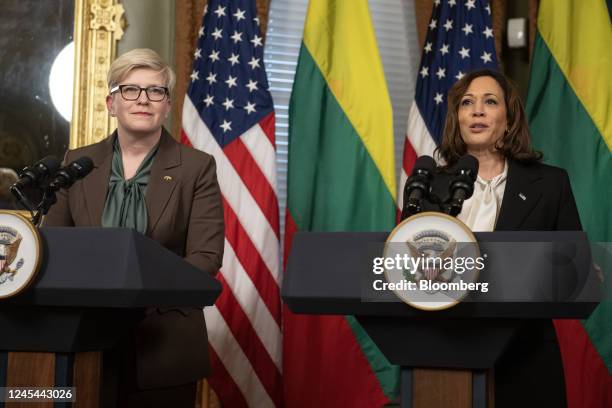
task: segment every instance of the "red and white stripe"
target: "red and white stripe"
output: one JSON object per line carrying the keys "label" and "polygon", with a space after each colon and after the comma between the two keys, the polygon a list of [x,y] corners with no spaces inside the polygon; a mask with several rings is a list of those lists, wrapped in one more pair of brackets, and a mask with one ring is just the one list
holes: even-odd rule
{"label": "red and white stripe", "polygon": [[413,100],[409,113],[407,128],[402,161],[402,170],[400,176],[400,182],[398,186],[398,207],[400,211],[403,207],[403,192],[404,186],[408,177],[411,173],[416,160],[419,156],[426,155],[433,156],[436,145],[432,137],[429,132],[417,105]]}
{"label": "red and white stripe", "polygon": [[199,115],[189,97],[184,102],[182,121],[183,129],[182,140],[196,148],[214,156],[224,207],[226,230],[223,264],[218,276],[224,290],[214,306],[204,309],[212,355],[212,374],[209,380],[217,392],[226,396],[224,403],[229,406],[273,407],[282,405],[282,348],[279,249],[279,219],[276,189],[274,117],[272,113],[222,149]]}

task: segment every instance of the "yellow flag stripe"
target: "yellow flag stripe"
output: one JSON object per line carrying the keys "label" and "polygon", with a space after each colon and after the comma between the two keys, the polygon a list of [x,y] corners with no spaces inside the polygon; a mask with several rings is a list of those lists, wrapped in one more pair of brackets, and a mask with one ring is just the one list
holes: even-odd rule
{"label": "yellow flag stripe", "polygon": [[541,0],[538,16],[538,28],[540,33],[572,88],[591,117],[611,152],[612,152],[612,27],[605,0],[560,1],[556,0]]}
{"label": "yellow flag stripe", "polygon": [[304,34],[304,43],[313,57],[331,91],[350,121],[378,169],[391,195],[395,200],[396,194],[394,164],[392,110],[381,61],[379,56],[374,32],[366,0],[310,0]]}

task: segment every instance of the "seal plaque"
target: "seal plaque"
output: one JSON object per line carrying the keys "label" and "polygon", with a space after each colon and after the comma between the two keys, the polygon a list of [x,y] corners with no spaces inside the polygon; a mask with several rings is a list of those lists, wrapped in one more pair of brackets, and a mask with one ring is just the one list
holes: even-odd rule
{"label": "seal plaque", "polygon": [[403,221],[390,233],[385,244],[384,257],[408,259],[401,268],[385,269],[385,278],[390,283],[410,283],[411,289],[406,288],[407,285],[396,285],[404,289],[394,289],[394,294],[407,304],[422,310],[442,310],[458,304],[468,293],[468,289],[461,289],[471,283],[477,282],[479,269],[470,261],[470,267],[463,266],[466,259],[480,260],[480,251],[475,237],[469,228],[459,220],[444,213],[432,212],[424,212],[412,216]]}
{"label": "seal plaque", "polygon": [[39,269],[41,257],[41,242],[39,233],[33,225],[24,217],[17,213],[0,210],[0,299],[11,297],[21,292],[29,286],[34,279]]}

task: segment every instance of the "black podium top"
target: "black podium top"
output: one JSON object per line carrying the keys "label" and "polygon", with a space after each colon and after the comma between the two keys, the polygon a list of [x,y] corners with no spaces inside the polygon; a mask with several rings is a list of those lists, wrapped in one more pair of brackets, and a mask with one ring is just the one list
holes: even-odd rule
{"label": "black podium top", "polygon": [[[598,282],[589,273],[591,266],[589,245],[585,233],[580,231],[562,232],[526,232],[504,231],[475,234],[482,253],[493,253],[489,263],[481,275],[481,279],[491,282],[492,290],[488,293],[478,294],[452,308],[435,312],[418,310],[398,300],[380,302],[364,301],[364,276],[372,274],[371,254],[373,245],[381,249],[389,233],[384,232],[298,232],[294,237],[282,289],[283,298],[293,312],[308,314],[338,314],[368,316],[392,316],[442,318],[517,318],[521,319],[556,318],[586,318],[597,304],[594,296],[578,299],[563,291],[564,285],[590,287],[589,292],[597,291]],[[523,291],[522,288],[533,287],[535,282],[541,286],[543,281],[555,281],[559,288],[549,291]],[[549,248],[550,253],[541,253],[542,247]],[[518,243],[514,247],[505,243]]]}
{"label": "black podium top", "polygon": [[200,270],[154,241],[130,229],[112,228],[68,228],[41,228],[44,256],[38,276],[29,288],[17,296],[0,301],[0,330],[3,334],[0,343],[0,350],[46,351],[65,352],[96,350],[111,348],[130,331],[143,316],[145,307],[161,307],[163,312],[184,313],[177,308],[200,308],[213,304],[222,289],[220,283],[206,272]]}
{"label": "black podium top", "polygon": [[21,294],[2,303],[35,306],[56,306],[122,308],[135,308],[151,306],[186,306],[202,307],[213,304],[221,290],[221,284],[207,273],[190,264],[158,243],[130,229],[114,228],[57,228],[41,228],[44,256],[39,274],[32,286]]}

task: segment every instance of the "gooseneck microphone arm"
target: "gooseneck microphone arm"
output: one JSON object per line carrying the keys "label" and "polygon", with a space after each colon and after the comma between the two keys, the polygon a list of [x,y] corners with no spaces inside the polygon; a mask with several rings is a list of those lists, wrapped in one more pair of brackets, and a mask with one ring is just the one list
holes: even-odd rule
{"label": "gooseneck microphone arm", "polygon": [[9,189],[9,190],[16,198],[19,203],[30,212],[30,215],[33,219],[34,215],[35,208],[34,206],[28,198],[23,193],[19,187],[14,184]]}
{"label": "gooseneck microphone arm", "polygon": [[42,222],[42,216],[47,214],[51,206],[57,202],[57,198],[55,192],[48,185],[43,193],[43,197],[38,207],[37,208],[37,212],[33,215],[32,219],[32,223],[37,226]]}

